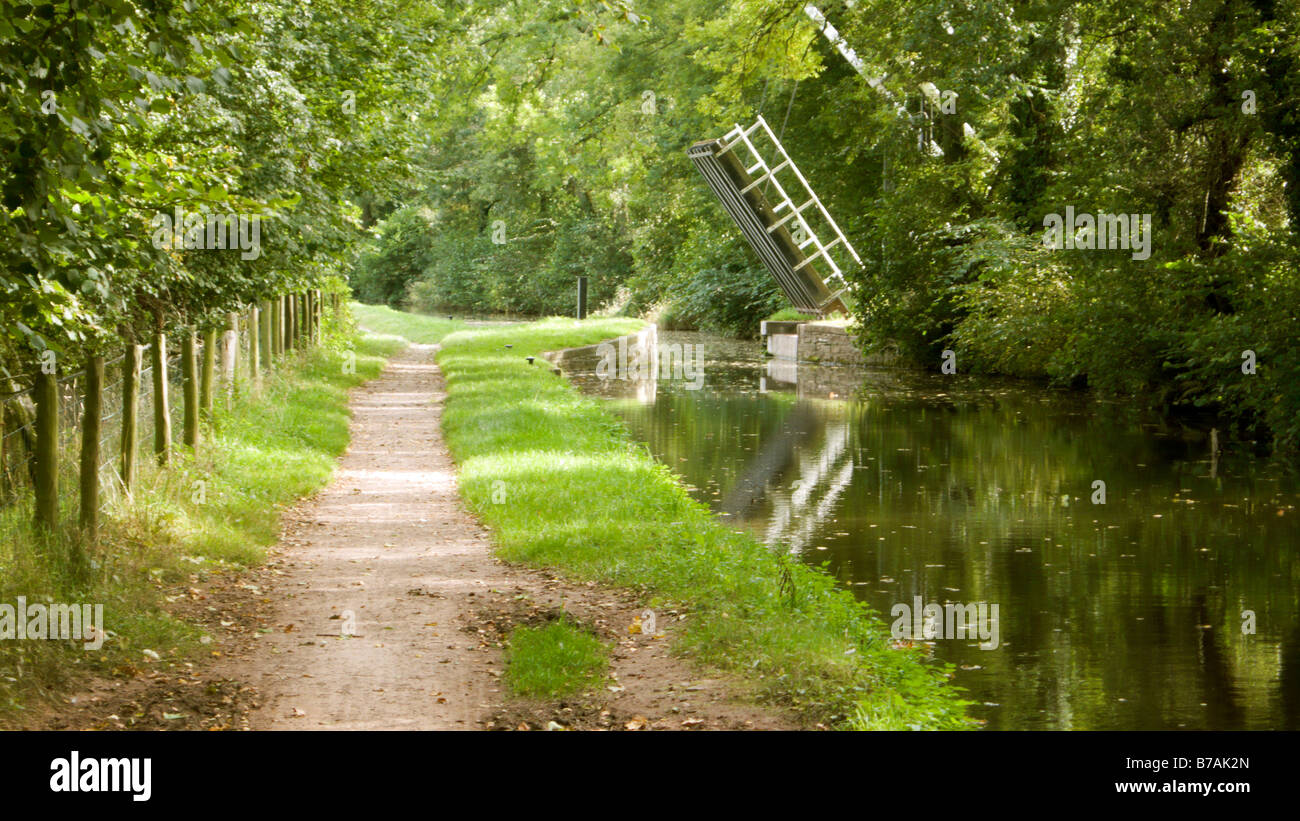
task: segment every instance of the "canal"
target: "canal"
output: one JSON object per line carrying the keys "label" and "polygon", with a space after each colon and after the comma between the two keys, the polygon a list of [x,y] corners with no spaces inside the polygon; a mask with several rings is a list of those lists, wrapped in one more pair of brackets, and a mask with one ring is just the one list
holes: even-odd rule
{"label": "canal", "polygon": [[978,717],[991,729],[1300,729],[1300,485],[1285,464],[1226,449],[1215,454],[1208,434],[1144,417],[1126,404],[1020,382],[910,371],[805,365],[764,360],[759,344],[697,334],[661,333],[658,343],[702,355],[703,373],[621,380],[591,358],[564,362],[565,372],[582,390],[605,397],[637,439],[681,477],[693,495],[734,526],[831,573],[891,624],[897,606],[918,603],[997,605],[996,643],[972,638],[914,636],[916,649],[952,666]]}

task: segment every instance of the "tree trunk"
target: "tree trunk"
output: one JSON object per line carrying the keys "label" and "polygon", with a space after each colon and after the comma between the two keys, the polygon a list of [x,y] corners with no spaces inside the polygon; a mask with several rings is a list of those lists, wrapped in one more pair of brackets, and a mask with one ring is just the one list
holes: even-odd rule
{"label": "tree trunk", "polygon": [[122,428],[120,445],[121,477],[125,490],[130,493],[134,480],[136,469],[137,435],[137,425],[141,370],[141,349],[132,339],[126,346],[123,368]]}
{"label": "tree trunk", "polygon": [[87,362],[83,409],[80,472],[80,524],[84,537],[91,542],[98,540],[99,530],[100,484],[99,478],[100,458],[100,444],[102,425],[102,400],[105,366],[103,356],[91,356]]}
{"label": "tree trunk", "polygon": [[153,392],[154,430],[154,453],[159,465],[167,467],[170,463],[171,422],[169,412],[166,346],[166,336],[159,330],[154,335],[150,350]]}
{"label": "tree trunk", "polygon": [[189,448],[197,450],[199,442],[199,409],[200,399],[198,366],[196,358],[197,338],[193,328],[185,329],[182,344],[183,407],[183,441]]}
{"label": "tree trunk", "polygon": [[202,416],[210,425],[213,416],[215,385],[215,364],[217,345],[217,332],[210,328],[204,331],[202,353],[202,360],[200,382],[200,399],[199,403]]}
{"label": "tree trunk", "polygon": [[56,374],[45,374],[43,370],[35,376],[34,396],[36,404],[35,493],[35,524],[40,529],[53,532],[58,522],[58,453],[59,449],[58,390]]}

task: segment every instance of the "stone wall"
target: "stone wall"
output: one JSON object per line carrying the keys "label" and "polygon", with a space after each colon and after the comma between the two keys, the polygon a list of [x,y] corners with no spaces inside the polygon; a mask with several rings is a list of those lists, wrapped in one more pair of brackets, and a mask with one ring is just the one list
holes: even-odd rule
{"label": "stone wall", "polygon": [[799,325],[798,333],[798,359],[802,361],[836,363],[858,365],[867,365],[866,359],[844,327],[836,325],[811,322]]}
{"label": "stone wall", "polygon": [[855,339],[842,322],[809,322],[785,323],[765,322],[763,327],[768,353],[777,358],[806,362],[882,367],[901,365],[897,351],[892,350],[865,355],[861,352]]}
{"label": "stone wall", "polygon": [[799,338],[796,333],[782,334],[770,334],[766,337],[767,341],[767,351],[771,356],[781,359],[798,360]]}

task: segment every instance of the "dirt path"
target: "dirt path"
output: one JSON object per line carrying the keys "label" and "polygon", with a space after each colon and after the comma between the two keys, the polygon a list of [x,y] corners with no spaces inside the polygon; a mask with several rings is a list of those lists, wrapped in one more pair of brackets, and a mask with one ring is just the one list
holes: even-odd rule
{"label": "dirt path", "polygon": [[[285,513],[283,537],[263,566],[243,573],[195,575],[169,599],[175,615],[200,624],[211,637],[207,658],[148,666],[100,681],[46,711],[34,711],[20,725],[35,729],[541,729],[556,724],[567,729],[784,729],[798,726],[793,717],[735,699],[736,682],[703,676],[669,652],[677,613],[656,614],[662,638],[627,633],[644,604],[626,591],[570,583],[545,572],[502,563],[492,555],[489,533],[461,506],[454,466],[440,433],[445,384],[433,361],[436,346],[412,345],[390,360],[382,375],[351,393],[351,443],[330,486]],[[503,640],[516,625],[542,623],[563,614],[591,629],[612,645],[610,688],[559,702],[526,702],[508,698],[501,683]]]}
{"label": "dirt path", "polygon": [[284,540],[294,547],[284,551],[272,630],[264,635],[250,666],[241,660],[228,671],[261,691],[263,705],[249,716],[252,728],[443,729],[471,727],[499,696],[494,674],[500,662],[457,628],[458,616],[491,586],[506,583],[490,556],[487,536],[459,507],[453,466],[440,437],[441,382],[431,361],[433,346],[412,346],[392,360],[382,376],[353,393],[352,443],[329,487],[286,517]]}
{"label": "dirt path", "polygon": [[[442,377],[433,362],[434,346],[413,345],[392,359],[382,376],[356,391],[352,398],[352,442],[330,487],[286,517],[285,541],[294,546],[282,552],[271,631],[262,635],[257,653],[226,665],[228,677],[252,684],[261,693],[261,706],[248,716],[251,728],[463,729],[478,727],[546,726],[552,719],[563,726],[789,727],[787,719],[729,700],[726,682],[699,679],[666,652],[667,640],[626,634],[639,605],[625,593],[566,584],[550,576],[504,564],[492,557],[489,533],[464,510],[457,492],[455,467],[441,436],[440,421],[445,395]],[[550,619],[563,610],[618,644],[612,669],[620,688],[562,705],[508,703],[502,691],[500,642],[513,625]],[[346,622],[354,635],[341,636]]]}

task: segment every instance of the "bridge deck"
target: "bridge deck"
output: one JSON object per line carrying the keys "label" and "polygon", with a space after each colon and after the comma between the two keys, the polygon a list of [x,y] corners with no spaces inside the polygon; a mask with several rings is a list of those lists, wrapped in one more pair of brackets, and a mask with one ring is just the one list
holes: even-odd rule
{"label": "bridge deck", "polygon": [[[836,310],[849,311],[846,285],[829,249],[842,244],[856,262],[858,257],[761,117],[747,130],[739,126],[723,140],[704,140],[688,148],[687,154],[795,308],[818,317]],[[776,149],[778,162],[770,166],[749,138],[759,127]],[[806,201],[796,205],[780,181],[780,173],[797,178],[794,186],[806,192]],[[824,244],[808,218],[819,215],[822,231],[834,237]],[[735,148],[744,145],[757,163],[747,169]]]}

